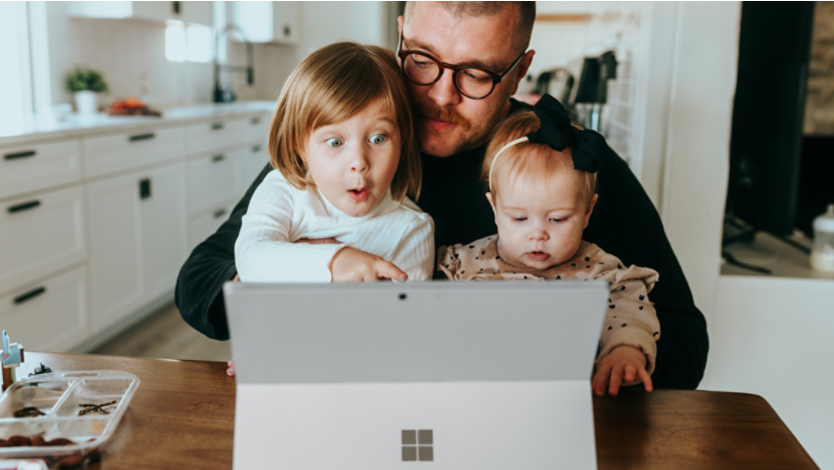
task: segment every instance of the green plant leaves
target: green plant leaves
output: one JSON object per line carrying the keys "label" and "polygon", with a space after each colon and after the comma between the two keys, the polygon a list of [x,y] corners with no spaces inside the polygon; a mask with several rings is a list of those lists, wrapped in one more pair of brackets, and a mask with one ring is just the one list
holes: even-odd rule
{"label": "green plant leaves", "polygon": [[100,92],[107,91],[107,85],[103,78],[102,74],[98,71],[89,69],[76,68],[67,75],[66,84],[68,91],[74,93],[80,91],[87,91]]}

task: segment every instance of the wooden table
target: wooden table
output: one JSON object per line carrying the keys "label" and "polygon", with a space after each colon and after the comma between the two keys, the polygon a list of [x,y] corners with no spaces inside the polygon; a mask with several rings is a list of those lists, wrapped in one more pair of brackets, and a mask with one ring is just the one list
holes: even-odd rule
{"label": "wooden table", "polygon": [[[634,386],[615,397],[594,397],[595,431],[599,469],[723,469],[794,469],[817,468],[796,439],[765,400],[755,395],[717,392],[662,390],[647,394]],[[122,370],[136,375],[142,380],[139,388],[110,442],[105,446],[102,461],[87,468],[98,469],[215,469],[232,468],[235,382],[225,374],[226,363],[26,352],[26,362],[18,371],[18,377],[24,377],[42,362],[54,370]]]}

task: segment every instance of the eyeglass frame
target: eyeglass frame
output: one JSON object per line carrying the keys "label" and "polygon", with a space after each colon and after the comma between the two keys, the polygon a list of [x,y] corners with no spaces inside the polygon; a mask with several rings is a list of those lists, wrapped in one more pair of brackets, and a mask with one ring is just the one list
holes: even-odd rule
{"label": "eyeglass frame", "polygon": [[[452,81],[457,91],[462,95],[470,99],[479,100],[487,98],[494,90],[497,84],[501,83],[504,78],[517,66],[528,51],[524,51],[503,74],[499,74],[490,70],[471,65],[461,65],[451,64],[441,61],[427,53],[421,51],[411,50],[402,50],[403,32],[400,30],[397,54],[400,59],[401,67],[406,78],[416,85],[427,86],[437,83],[444,74],[444,69],[452,70]],[[464,69],[475,69],[487,73],[492,79],[492,87],[490,91],[482,97],[476,98],[468,95],[462,91],[457,81],[457,74]],[[405,58],[412,54],[416,54],[428,58],[438,65],[439,72],[436,78],[429,83],[423,84],[418,82],[411,78],[405,70]]]}

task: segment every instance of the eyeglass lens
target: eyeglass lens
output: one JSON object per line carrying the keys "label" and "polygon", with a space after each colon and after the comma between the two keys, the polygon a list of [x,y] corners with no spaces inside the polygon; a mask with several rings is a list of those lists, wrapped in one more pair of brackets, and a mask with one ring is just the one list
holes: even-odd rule
{"label": "eyeglass lens", "polygon": [[[484,71],[474,68],[462,68],[455,71],[455,78],[456,84],[461,93],[471,98],[480,99],[490,94],[494,86],[493,78]],[[426,85],[434,83],[441,76],[442,70],[436,62],[419,54],[408,54],[403,61],[403,68],[407,76],[417,84]]]}

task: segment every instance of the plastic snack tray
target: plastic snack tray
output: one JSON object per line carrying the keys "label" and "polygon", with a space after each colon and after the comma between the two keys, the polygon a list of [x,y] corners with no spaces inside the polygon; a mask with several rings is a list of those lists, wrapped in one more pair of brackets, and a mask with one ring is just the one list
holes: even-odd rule
{"label": "plastic snack tray", "polygon": [[[34,376],[17,381],[0,397],[0,439],[6,440],[15,435],[30,437],[41,436],[46,442],[58,438],[65,438],[74,441],[75,445],[51,446],[14,446],[0,447],[0,458],[21,457],[36,457],[85,454],[106,443],[113,433],[140,383],[139,377],[125,372],[101,370],[97,371],[75,371],[53,372]],[[26,417],[15,417],[15,413],[29,407]],[[101,405],[116,402],[100,411],[95,405]]]}

